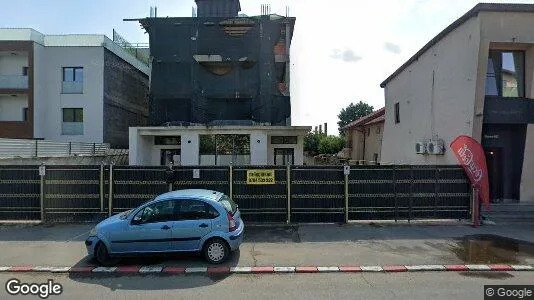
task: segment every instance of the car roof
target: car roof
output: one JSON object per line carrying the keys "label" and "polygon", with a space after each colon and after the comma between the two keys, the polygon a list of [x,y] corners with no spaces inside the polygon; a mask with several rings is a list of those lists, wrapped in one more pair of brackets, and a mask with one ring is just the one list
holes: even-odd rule
{"label": "car roof", "polygon": [[156,197],[154,201],[166,200],[171,199],[200,199],[204,200],[217,202],[223,195],[223,193],[216,191],[204,189],[186,189],[182,190],[178,190],[162,194]]}

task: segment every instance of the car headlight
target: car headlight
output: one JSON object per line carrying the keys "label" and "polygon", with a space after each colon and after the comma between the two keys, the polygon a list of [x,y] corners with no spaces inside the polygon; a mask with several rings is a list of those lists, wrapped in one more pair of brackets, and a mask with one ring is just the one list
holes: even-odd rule
{"label": "car headlight", "polygon": [[95,226],[94,229],[93,227],[89,233],[89,236],[97,236],[97,231]]}

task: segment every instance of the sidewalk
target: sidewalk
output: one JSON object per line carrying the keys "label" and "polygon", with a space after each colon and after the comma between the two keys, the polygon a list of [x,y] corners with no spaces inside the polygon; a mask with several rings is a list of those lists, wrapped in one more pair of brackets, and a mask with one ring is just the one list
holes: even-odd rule
{"label": "sidewalk", "polygon": [[[230,267],[245,266],[330,266],[357,265],[450,265],[476,263],[480,262],[466,260],[466,251],[476,251],[477,247],[463,248],[461,238],[472,235],[491,234],[534,243],[534,225],[489,226],[474,228],[464,225],[351,225],[314,225],[259,227],[250,226],[246,228],[245,241],[239,250],[226,265]],[[0,248],[2,252],[0,259],[0,266],[26,265],[39,266],[76,266],[81,267],[94,264],[86,255],[84,241],[93,225],[0,225]],[[122,265],[152,265],[180,267],[205,267],[209,266],[202,259],[193,255],[180,255],[169,257],[125,259]],[[487,263],[502,263],[534,265],[534,257],[527,255],[523,255],[502,259],[510,261],[499,261],[503,251],[497,251],[497,256]]]}

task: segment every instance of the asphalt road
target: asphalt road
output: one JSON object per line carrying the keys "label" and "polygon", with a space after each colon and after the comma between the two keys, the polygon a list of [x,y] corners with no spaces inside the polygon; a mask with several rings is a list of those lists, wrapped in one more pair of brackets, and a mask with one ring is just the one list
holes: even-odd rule
{"label": "asphalt road", "polygon": [[[534,242],[534,225],[481,227],[477,229],[463,225],[432,226],[416,225],[412,226],[316,225],[301,225],[296,226],[246,227],[245,240],[240,249],[226,265],[233,266],[274,266],[385,265],[451,264],[472,263],[501,263],[534,264],[534,256],[517,257],[513,262],[506,257],[515,253],[496,251],[496,258],[488,261],[477,261],[478,253],[487,254],[487,248],[484,244],[464,249],[458,247],[458,239],[468,235],[479,234],[494,234]],[[83,242],[92,226],[65,224],[63,225],[11,226],[0,226],[0,266],[19,265],[50,266],[78,266],[90,263]],[[170,259],[126,261],[126,264],[157,265],[199,267],[208,266],[201,258],[193,256],[178,257]],[[467,255],[472,260],[464,260]]]}
{"label": "asphalt road", "polygon": [[172,277],[152,276],[120,277],[74,277],[67,275],[33,274],[0,274],[1,289],[0,299],[39,299],[35,296],[11,296],[6,292],[5,283],[8,279],[15,277],[23,282],[43,283],[52,278],[63,286],[63,293],[58,296],[51,296],[47,299],[177,299],[356,299],[479,299],[483,299],[483,284],[532,284],[534,280],[534,272],[486,273],[474,273],[466,274],[451,272],[438,272],[436,273],[409,273],[321,274],[234,275],[223,278],[212,278],[201,276],[176,276]]}

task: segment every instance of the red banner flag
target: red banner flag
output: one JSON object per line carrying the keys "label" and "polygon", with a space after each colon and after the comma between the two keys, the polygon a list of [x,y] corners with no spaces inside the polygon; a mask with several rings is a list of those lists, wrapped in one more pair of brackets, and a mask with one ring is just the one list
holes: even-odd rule
{"label": "red banner flag", "polygon": [[482,145],[472,138],[468,136],[463,135],[456,138],[450,145],[455,155],[467,174],[473,186],[479,190],[478,194],[481,201],[485,204],[486,208],[490,209],[489,192],[489,182],[485,154]]}

